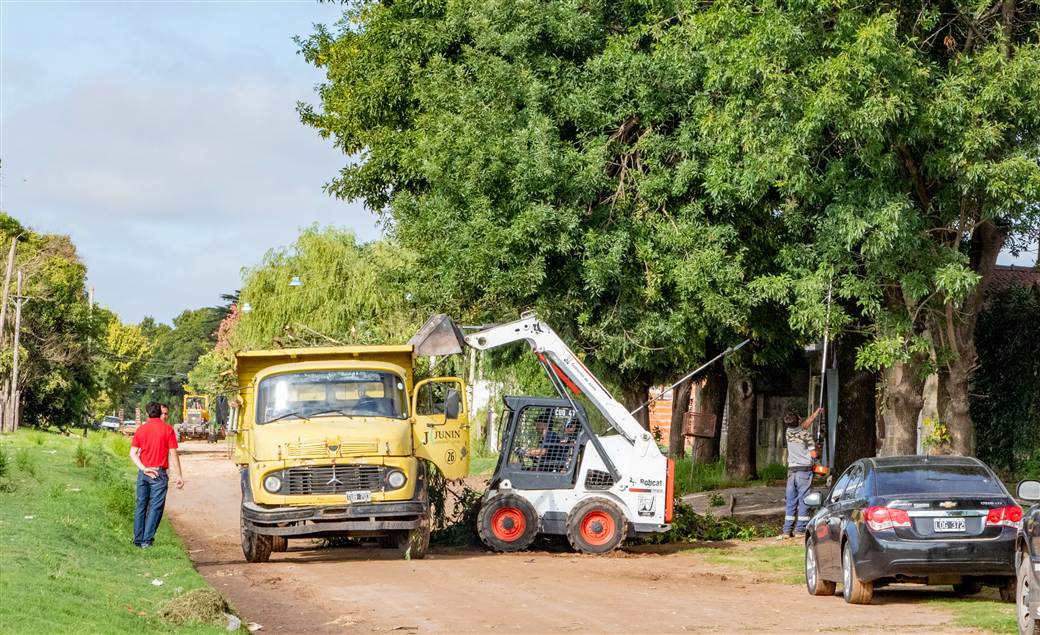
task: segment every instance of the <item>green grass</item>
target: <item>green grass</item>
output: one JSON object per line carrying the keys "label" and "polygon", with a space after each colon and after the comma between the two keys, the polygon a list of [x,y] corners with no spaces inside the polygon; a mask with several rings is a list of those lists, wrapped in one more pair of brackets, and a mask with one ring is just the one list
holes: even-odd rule
{"label": "green grass", "polygon": [[[160,622],[156,616],[162,604],[182,591],[208,586],[192,566],[169,522],[163,521],[153,549],[141,550],[132,545],[133,471],[128,458],[111,454],[114,440],[95,433],[87,440],[33,431],[0,437],[0,452],[9,458],[0,475],[0,610],[0,633],[220,633],[223,629],[199,625],[176,628]],[[76,453],[82,442],[90,458],[88,466],[76,466]],[[152,586],[153,578],[163,580],[162,586]]]}
{"label": "green grass", "polygon": [[[955,615],[955,625],[962,627],[979,629],[995,633],[1013,635],[1018,633],[1015,612],[1015,605],[1011,603],[1004,603],[995,598],[976,597],[972,598],[958,598],[953,597],[932,600],[928,603],[947,609]],[[987,589],[986,593],[994,593]]]}
{"label": "green grass", "polygon": [[675,481],[676,495],[681,496],[686,494],[732,487],[743,487],[757,485],[764,485],[774,481],[786,479],[787,473],[786,466],[779,464],[773,464],[759,469],[758,478],[748,481],[727,479],[725,475],[725,466],[722,460],[711,463],[695,463],[689,456],[675,461]]}
{"label": "green grass", "polygon": [[801,584],[804,580],[804,547],[799,543],[791,544],[763,546],[744,549],[695,548],[687,551],[691,553],[701,554],[707,563],[758,573],[775,581],[790,584]]}
{"label": "green grass", "polygon": [[469,472],[471,476],[490,476],[496,465],[498,460],[498,455],[484,456],[473,455],[470,460],[470,465]]}

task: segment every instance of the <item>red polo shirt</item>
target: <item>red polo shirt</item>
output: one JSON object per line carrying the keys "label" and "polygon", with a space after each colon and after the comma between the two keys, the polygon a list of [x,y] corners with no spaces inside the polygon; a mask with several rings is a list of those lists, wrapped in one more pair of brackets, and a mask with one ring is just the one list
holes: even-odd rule
{"label": "red polo shirt", "polygon": [[131,443],[132,447],[140,448],[140,461],[147,467],[160,467],[165,469],[169,468],[169,450],[178,448],[176,434],[171,426],[158,418],[150,418],[136,430]]}

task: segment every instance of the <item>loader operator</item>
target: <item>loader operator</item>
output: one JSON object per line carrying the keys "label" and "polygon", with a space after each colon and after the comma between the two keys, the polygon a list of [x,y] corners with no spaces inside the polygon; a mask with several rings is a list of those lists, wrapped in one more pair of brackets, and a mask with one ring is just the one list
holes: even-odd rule
{"label": "loader operator", "polygon": [[556,472],[563,471],[567,464],[572,446],[568,446],[560,436],[552,429],[548,410],[535,420],[535,426],[539,439],[539,447],[526,450],[524,455],[534,460],[535,464],[535,471],[542,472]]}
{"label": "loader operator", "polygon": [[804,499],[811,487],[813,474],[812,469],[817,453],[811,429],[812,424],[823,410],[819,408],[799,424],[798,415],[791,409],[784,414],[785,436],[787,452],[788,475],[786,489],[785,519],[782,531],[777,540],[784,540],[803,533],[810,518]]}

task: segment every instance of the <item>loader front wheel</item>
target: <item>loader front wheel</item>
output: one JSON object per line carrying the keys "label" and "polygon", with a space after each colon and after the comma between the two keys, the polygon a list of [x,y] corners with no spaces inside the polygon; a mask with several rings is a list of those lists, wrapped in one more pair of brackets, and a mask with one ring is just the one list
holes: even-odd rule
{"label": "loader front wheel", "polygon": [[603,554],[614,550],[621,544],[627,533],[627,519],[615,503],[604,498],[595,497],[580,501],[572,510],[567,519],[567,538],[572,547],[578,551],[590,554]]}
{"label": "loader front wheel", "polygon": [[520,551],[529,547],[539,531],[539,521],[535,509],[525,498],[512,494],[505,494],[489,499],[482,504],[478,517],[478,533],[483,543],[494,551],[507,552]]}

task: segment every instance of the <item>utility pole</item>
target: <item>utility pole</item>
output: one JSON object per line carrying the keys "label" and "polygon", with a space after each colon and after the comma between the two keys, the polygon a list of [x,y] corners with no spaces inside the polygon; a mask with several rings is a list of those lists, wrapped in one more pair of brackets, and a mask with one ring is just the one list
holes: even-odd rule
{"label": "utility pole", "polygon": [[5,340],[6,315],[10,286],[10,282],[17,242],[17,236],[12,239],[7,261],[3,287],[2,296],[2,301],[0,301],[0,348],[3,347]]}
{"label": "utility pole", "polygon": [[19,352],[21,317],[22,307],[27,298],[22,295],[23,287],[23,271],[17,270],[17,289],[15,315],[15,323],[13,341],[13,357],[11,389],[9,413],[11,417],[9,431],[13,432],[17,430],[19,424],[20,412],[19,371]]}

